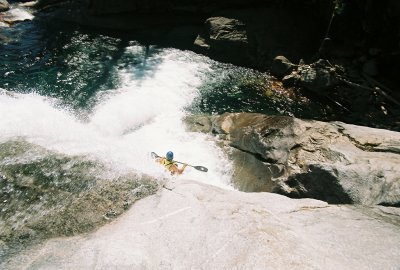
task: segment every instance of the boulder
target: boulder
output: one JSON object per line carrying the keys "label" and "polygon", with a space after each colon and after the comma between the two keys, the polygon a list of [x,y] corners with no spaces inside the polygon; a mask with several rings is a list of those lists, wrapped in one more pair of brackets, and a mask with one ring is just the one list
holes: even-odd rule
{"label": "boulder", "polygon": [[321,59],[316,62],[310,65],[299,65],[297,72],[300,77],[299,81],[301,86],[309,90],[317,93],[329,90],[338,85],[340,81],[337,76],[336,69],[329,64],[326,60]]}
{"label": "boulder", "polygon": [[[236,113],[210,117],[212,123],[210,132],[217,134],[225,141],[223,145],[227,145],[234,150],[231,155],[235,165],[234,184],[239,189],[252,192],[263,191],[271,191],[294,197],[310,197],[326,201],[330,203],[349,203],[371,205],[381,204],[394,205],[400,205],[400,137],[400,133],[391,131],[350,125],[338,122],[327,123],[318,121],[303,120],[285,116],[268,116],[260,114],[246,113]],[[190,127],[197,124],[192,119]],[[242,151],[240,155],[234,151]]]}
{"label": "boulder", "polygon": [[282,78],[287,75],[291,73],[295,67],[295,65],[290,62],[286,57],[282,56],[278,56],[274,58],[271,68],[271,73],[279,78]]}
{"label": "boulder", "polygon": [[0,0],[0,12],[2,12],[6,11],[10,9],[9,3],[5,0]]}
{"label": "boulder", "polygon": [[[264,7],[257,9],[249,9],[233,10],[216,12],[214,17],[207,19],[204,25],[204,29],[194,44],[197,51],[218,60],[262,70],[269,70],[275,57],[283,55],[297,62],[302,57],[309,58],[314,54],[320,41],[315,37],[323,35],[323,30],[319,27],[315,27],[315,21],[318,19],[306,9],[301,12],[292,8]],[[278,71],[279,74],[282,78],[284,72]]]}
{"label": "boulder", "polygon": [[243,65],[247,65],[249,64],[247,52],[248,48],[248,42],[246,26],[242,21],[236,19],[223,17],[213,17],[206,20],[203,32],[199,34],[194,43],[197,48],[197,51],[217,57],[219,60],[227,62],[232,62]]}
{"label": "boulder", "polygon": [[400,209],[389,207],[337,206],[313,199],[303,199],[295,200],[273,193],[246,193],[218,188],[182,179],[172,182],[168,182],[160,192],[135,203],[130,210],[113,222],[88,235],[52,239],[40,244],[26,247],[5,260],[0,260],[0,268],[5,269],[178,269],[290,269],[296,270],[311,269],[397,269],[400,264],[400,251],[398,245],[400,241]]}

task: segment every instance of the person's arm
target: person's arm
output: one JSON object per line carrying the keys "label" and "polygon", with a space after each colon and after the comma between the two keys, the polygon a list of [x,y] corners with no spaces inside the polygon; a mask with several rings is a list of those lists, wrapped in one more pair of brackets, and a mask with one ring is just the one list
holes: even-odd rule
{"label": "person's arm", "polygon": [[182,168],[180,170],[177,166],[176,169],[177,167],[177,172],[179,175],[183,173],[183,172],[187,166],[187,164],[184,164]]}

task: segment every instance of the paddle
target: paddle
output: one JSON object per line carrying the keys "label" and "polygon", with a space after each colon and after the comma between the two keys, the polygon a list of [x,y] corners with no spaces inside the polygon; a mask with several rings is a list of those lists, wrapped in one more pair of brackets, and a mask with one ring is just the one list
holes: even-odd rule
{"label": "paddle", "polygon": [[[207,172],[209,170],[205,167],[201,166],[197,166],[189,165],[189,164],[177,161],[174,161],[174,162],[182,164],[188,164],[186,165],[194,168],[195,168],[195,169],[203,172]],[[153,158],[158,158],[161,156],[158,156],[155,152],[151,152],[152,159]]]}

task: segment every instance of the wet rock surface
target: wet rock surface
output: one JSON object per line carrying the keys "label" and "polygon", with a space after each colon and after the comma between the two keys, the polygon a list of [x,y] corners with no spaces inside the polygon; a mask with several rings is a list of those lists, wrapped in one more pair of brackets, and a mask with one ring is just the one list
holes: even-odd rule
{"label": "wet rock surface", "polygon": [[5,0],[0,0],[0,12],[6,11],[9,10],[10,7],[8,2]]}
{"label": "wet rock surface", "polygon": [[243,113],[236,113],[209,117],[209,124],[204,124],[199,128],[200,123],[207,123],[203,115],[198,121],[195,117],[187,120],[189,128],[194,127],[194,130],[213,133],[217,135],[230,153],[235,165],[234,185],[241,190],[253,192],[260,191],[271,191],[298,198],[303,197],[309,197],[323,200],[332,203],[350,203],[370,205],[381,204],[396,205],[400,204],[400,173],[398,165],[400,161],[400,133],[389,131],[345,124],[340,122],[327,123],[281,116],[268,116],[259,114]]}
{"label": "wet rock surface", "polygon": [[161,191],[134,204],[131,209],[117,220],[88,235],[53,239],[27,249],[16,256],[0,263],[1,267],[17,269],[23,266],[30,269],[70,269],[95,267],[101,269],[229,269],[239,268],[246,269],[336,269],[396,269],[400,263],[398,244],[400,240],[400,209],[388,207],[336,206],[320,201],[309,199],[294,200],[277,194],[267,193],[247,193],[226,190],[180,179],[175,182],[168,182]]}
{"label": "wet rock surface", "polygon": [[26,245],[50,237],[72,235],[91,231],[115,218],[125,211],[137,200],[154,193],[158,188],[158,184],[149,177],[133,174],[117,176],[109,172],[107,168],[94,160],[84,157],[72,157],[60,155],[22,141],[14,141],[0,144],[1,153],[0,160],[0,170],[1,174],[0,187],[0,239],[5,247],[0,248],[0,258],[3,258],[17,250],[22,245]]}
{"label": "wet rock surface", "polygon": [[277,77],[281,79],[286,75],[291,73],[294,68],[295,70],[296,65],[295,65],[289,61],[286,57],[282,56],[278,56],[274,58],[271,68],[271,73]]}
{"label": "wet rock surface", "polygon": [[[3,27],[9,27],[17,23],[29,20],[33,20],[34,16],[34,14],[33,16],[34,11],[29,9],[29,4],[19,3],[13,3],[12,5],[8,5],[7,1],[4,1],[0,0],[0,28]],[[6,37],[0,33],[0,41],[3,42],[9,42],[10,38]]]}

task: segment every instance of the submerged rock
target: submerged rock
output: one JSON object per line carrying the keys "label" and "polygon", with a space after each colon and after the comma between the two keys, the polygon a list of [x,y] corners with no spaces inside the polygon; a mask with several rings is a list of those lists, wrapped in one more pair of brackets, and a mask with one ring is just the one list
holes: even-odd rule
{"label": "submerged rock", "polygon": [[325,202],[309,199],[294,200],[277,194],[267,193],[247,193],[226,190],[190,181],[179,179],[176,183],[170,182],[157,194],[138,201],[128,212],[117,220],[88,235],[65,238],[52,239],[23,251],[6,261],[0,262],[0,267],[7,269],[19,269],[23,267],[30,269],[87,269],[91,268],[102,269],[287,269],[357,269],[396,269],[400,264],[400,251],[398,247],[400,240],[400,209],[387,207],[339,206],[329,205]]}
{"label": "submerged rock", "polygon": [[[370,205],[381,204],[396,205],[400,204],[400,133],[396,132],[351,125],[338,122],[327,123],[318,121],[304,120],[283,116],[268,116],[260,114],[244,113],[237,113],[211,117],[211,131],[215,134],[221,134],[225,145],[229,145],[228,150],[236,166],[234,178],[234,185],[244,191],[256,192],[261,191],[269,191],[281,193],[293,197],[309,197],[323,200],[332,203],[350,203]],[[191,120],[191,126],[196,126],[196,120]]]}
{"label": "submerged rock", "polygon": [[8,2],[5,0],[0,0],[0,12],[6,11],[9,10],[10,7]]}

